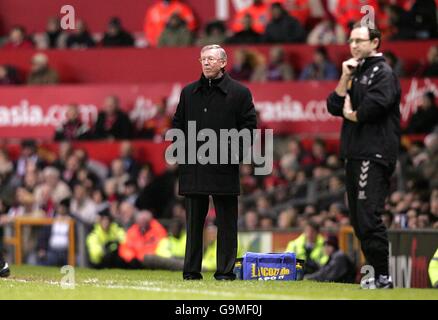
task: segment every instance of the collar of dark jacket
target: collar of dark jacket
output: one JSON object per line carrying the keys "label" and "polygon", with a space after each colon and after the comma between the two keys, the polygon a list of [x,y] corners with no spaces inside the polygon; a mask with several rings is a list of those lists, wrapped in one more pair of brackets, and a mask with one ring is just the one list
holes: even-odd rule
{"label": "collar of dark jacket", "polygon": [[[230,77],[227,72],[224,72],[224,74],[221,78],[212,80],[212,85],[220,89],[224,94],[228,94],[228,86],[230,82]],[[193,92],[195,92],[199,90],[202,86],[207,86],[208,84],[208,79],[202,74],[201,73],[201,77],[197,82],[193,90]]]}
{"label": "collar of dark jacket", "polygon": [[371,66],[379,62],[384,61],[385,61],[385,58],[381,55],[376,55],[374,56],[373,56],[365,58],[363,63],[361,67],[360,66],[360,71],[364,71],[368,69]]}

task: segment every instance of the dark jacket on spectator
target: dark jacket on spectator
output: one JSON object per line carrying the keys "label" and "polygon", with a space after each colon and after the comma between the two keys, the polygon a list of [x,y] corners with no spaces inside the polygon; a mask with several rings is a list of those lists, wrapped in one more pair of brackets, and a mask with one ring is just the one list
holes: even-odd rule
{"label": "dark jacket on spectator", "polygon": [[[382,56],[374,56],[365,59],[362,65],[358,66],[352,78],[352,85],[348,92],[350,96],[353,110],[357,112],[358,122],[353,122],[344,118],[341,135],[341,147],[340,154],[342,159],[371,160],[386,166],[392,167],[395,163],[398,155],[400,135],[400,112],[399,108],[401,96],[400,82]],[[334,91],[329,96],[327,100],[328,111],[333,115],[343,117],[343,109],[345,97],[341,97]]]}
{"label": "dark jacket on spectator", "polygon": [[100,112],[96,124],[94,134],[94,139],[105,139],[109,138],[120,139],[127,139],[131,138],[132,134],[132,125],[127,115],[122,111],[118,110],[115,115],[113,119],[108,119],[106,112]]}
{"label": "dark jacket on spectator", "polygon": [[434,64],[429,64],[423,72],[423,77],[438,77],[438,63],[432,63]]}
{"label": "dark jacket on spectator", "polygon": [[54,139],[57,141],[70,140],[84,140],[90,138],[89,127],[85,124],[78,120],[75,121],[70,121],[66,122],[60,127],[55,131],[55,135]]}
{"label": "dark jacket on spectator", "polygon": [[291,16],[285,12],[279,19],[274,20],[274,19],[269,22],[266,28],[265,33],[263,37],[263,42],[272,43],[279,43],[302,42],[305,40],[305,32],[298,20]]}
{"label": "dark jacket on spectator", "polygon": [[236,33],[232,36],[226,40],[226,43],[231,44],[250,44],[257,43],[261,42],[262,38],[261,34],[258,33],[251,29],[249,30],[243,30],[239,32]]}
{"label": "dark jacket on spectator", "polygon": [[66,41],[66,46],[69,48],[74,48],[78,47],[81,48],[86,47],[84,48],[94,47],[95,43],[91,36],[89,32],[84,32],[80,34],[73,34],[69,35]]}
{"label": "dark jacket on spectator", "polygon": [[415,134],[427,134],[433,131],[434,127],[438,125],[438,109],[436,106],[432,106],[426,110],[422,109],[418,109],[416,113],[413,114],[410,120],[406,129],[406,133]]}
{"label": "dark jacket on spectator", "polygon": [[[179,103],[173,121],[173,126],[183,131],[186,137],[188,136],[188,121],[196,121],[196,136],[201,129],[211,129],[219,136],[220,129],[235,129],[239,131],[245,128],[251,130],[256,128],[256,114],[251,94],[249,90],[225,73],[221,79],[208,80],[202,74],[201,79],[186,86],[182,91]],[[186,164],[179,166],[179,194],[184,195],[192,194],[229,195],[240,195],[239,164],[231,164],[230,147],[228,153],[228,164],[220,164],[220,152],[217,151],[217,164],[200,164],[197,159],[195,164]],[[197,149],[204,143],[197,142]],[[186,140],[186,163],[187,163],[187,144]],[[218,137],[217,148],[220,150]]]}
{"label": "dark jacket on spectator", "polygon": [[120,30],[118,34],[114,36],[111,35],[107,33],[106,32],[102,41],[102,45],[105,47],[129,46],[134,46],[134,39],[131,34],[123,30]]}
{"label": "dark jacket on spectator", "polygon": [[341,251],[337,250],[330,256],[328,262],[317,271],[305,277],[307,279],[324,282],[354,283],[356,271],[354,265],[348,256]]}

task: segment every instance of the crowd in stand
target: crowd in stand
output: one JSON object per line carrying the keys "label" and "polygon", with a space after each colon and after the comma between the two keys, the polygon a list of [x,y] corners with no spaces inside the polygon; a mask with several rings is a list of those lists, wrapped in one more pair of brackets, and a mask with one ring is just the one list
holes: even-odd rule
{"label": "crowd in stand", "polygon": [[[313,62],[297,72],[280,46],[273,48],[267,58],[255,49],[236,49],[233,65],[233,75],[240,80],[251,81],[277,81],[297,79],[304,80],[330,80],[336,78],[338,71],[331,61],[324,46],[331,44],[345,44],[352,24],[361,18],[361,2],[357,0],[338,0],[334,1],[320,0],[311,1],[293,0],[256,0],[248,7],[238,11],[229,23],[222,21],[212,21],[200,26],[192,9],[182,1],[173,0],[169,1],[163,0],[156,3],[148,9],[145,16],[144,37],[150,47],[178,47],[194,45],[202,46],[210,44],[249,44],[266,43],[270,44],[303,43],[319,46],[315,51]],[[44,32],[31,35],[27,34],[24,26],[14,26],[4,40],[0,49],[10,50],[30,48],[45,49],[67,48],[74,49],[84,49],[94,47],[134,46],[137,42],[135,36],[126,30],[118,17],[111,17],[103,35],[91,32],[83,20],[76,21],[76,27],[71,33],[61,29],[59,19],[50,17]],[[413,1],[409,0],[375,0],[368,3],[374,7],[377,27],[382,31],[383,37],[386,41],[397,40],[433,39],[438,37],[437,8],[434,0]],[[58,75],[50,66],[46,55],[39,53],[32,58],[30,74],[25,79],[13,65],[0,65],[0,84],[58,84]],[[434,77],[438,76],[438,46],[432,46],[429,51],[426,63],[419,65],[407,74],[403,69],[403,62],[392,52],[385,52],[385,56],[394,68],[399,76],[421,76]]]}
{"label": "crowd in stand", "polygon": [[[163,174],[154,176],[151,164],[136,161],[132,144],[126,141],[121,144],[119,156],[112,161],[109,167],[95,159],[90,159],[85,150],[72,147],[71,142],[82,137],[74,132],[83,132],[80,124],[74,124],[77,114],[76,108],[71,105],[64,129],[55,133],[60,139],[59,150],[56,155],[40,149],[34,140],[26,140],[22,142],[20,155],[15,161],[11,160],[6,148],[0,150],[0,224],[6,225],[19,216],[60,217],[59,221],[52,226],[39,231],[27,231],[24,251],[28,262],[44,264],[59,264],[67,258],[68,226],[64,220],[73,219],[83,225],[88,234],[87,247],[90,264],[97,267],[112,266],[136,268],[141,266],[175,268],[181,267],[181,252],[183,248],[185,212],[182,198],[177,195],[177,167],[169,166]],[[303,228],[310,222],[328,230],[336,230],[340,227],[349,225],[348,211],[345,201],[345,191],[342,165],[335,148],[328,146],[323,139],[315,139],[310,147],[304,147],[298,137],[276,137],[273,173],[267,176],[254,176],[252,165],[242,165],[240,170],[242,194],[239,213],[239,227],[241,231],[270,230],[286,230],[292,228]],[[389,229],[438,228],[438,137],[436,116],[435,123],[427,126],[428,130],[412,131],[421,135],[419,139],[404,139],[391,194],[386,204],[382,217]],[[124,139],[124,125],[118,125],[116,130],[111,132],[111,126],[119,121],[112,118],[117,97],[111,96],[106,99],[107,107],[99,119],[93,132],[100,132],[102,138]],[[410,127],[425,128],[420,121],[430,121],[430,117],[413,116]],[[428,92],[424,97],[424,103],[429,105],[419,107],[418,115],[430,109],[432,93]],[[215,207],[211,206],[206,224],[214,228]],[[142,261],[143,256],[154,259]],[[216,246],[214,241],[209,245]]]}
{"label": "crowd in stand", "polygon": [[[233,60],[229,62],[229,71],[231,76],[236,80],[254,82],[302,80],[335,80],[338,78],[339,70],[338,66],[331,60],[325,46],[319,46],[315,48],[311,62],[304,66],[301,71],[295,70],[283,47],[279,45],[275,45],[270,48],[269,53],[267,57],[255,48],[251,48],[239,47],[234,49],[233,56]],[[19,84],[38,85],[52,85],[60,83],[58,73],[50,64],[48,56],[44,53],[38,52],[31,58],[30,70],[26,77],[23,76],[22,72],[12,65],[0,65],[0,85],[15,85]],[[413,76],[418,77],[438,77],[438,46],[430,46],[427,55],[423,62],[418,62],[408,73],[404,68],[403,60],[396,56],[394,52],[390,51],[384,51],[383,54],[388,63],[399,77]]]}
{"label": "crowd in stand", "polygon": [[[149,46],[181,46],[231,43],[235,44],[262,43],[308,43],[314,45],[321,45],[346,43],[348,35],[353,23],[360,20],[363,16],[361,9],[364,4],[359,0],[253,0],[253,3],[237,12],[229,21],[210,21],[203,26],[199,24],[196,13],[188,4],[181,0],[158,0],[146,10],[144,21],[144,37]],[[110,47],[115,46],[135,46],[135,37],[124,28],[119,18],[111,18],[103,35],[99,36],[90,31],[84,21],[78,20],[75,29],[70,33],[66,33],[61,27],[58,18],[50,18],[44,32],[33,37],[28,35],[22,26],[15,27],[10,31],[9,38],[3,46],[8,49],[37,47],[42,48],[88,48],[96,46]],[[366,3],[374,9],[375,22],[383,34],[384,39],[393,40],[431,39],[438,37],[436,10],[437,12],[436,0],[373,0]]]}

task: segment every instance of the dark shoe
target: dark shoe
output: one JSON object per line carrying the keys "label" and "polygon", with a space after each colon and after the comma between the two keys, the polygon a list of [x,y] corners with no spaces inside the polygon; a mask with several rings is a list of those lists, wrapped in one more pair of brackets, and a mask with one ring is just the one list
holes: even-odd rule
{"label": "dark shoe", "polygon": [[236,276],[233,272],[233,274],[227,275],[216,275],[214,276],[216,280],[221,281],[231,281],[236,280]]}
{"label": "dark shoe", "polygon": [[391,276],[383,276],[381,274],[375,282],[376,289],[392,289],[394,288]]}
{"label": "dark shoe", "polygon": [[0,277],[8,277],[10,275],[10,271],[9,266],[7,262],[4,262],[3,266],[1,267],[0,268]]}
{"label": "dark shoe", "polygon": [[199,273],[184,273],[183,275],[183,279],[186,280],[202,280],[203,278],[201,274]]}

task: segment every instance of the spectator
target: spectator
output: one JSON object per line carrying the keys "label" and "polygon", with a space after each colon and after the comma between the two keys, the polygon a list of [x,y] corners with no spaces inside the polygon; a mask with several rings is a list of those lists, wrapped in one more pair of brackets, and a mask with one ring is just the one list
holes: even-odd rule
{"label": "spectator", "polygon": [[395,74],[399,77],[405,76],[404,75],[404,74],[402,62],[392,51],[386,50],[388,51],[383,52],[383,55],[385,59],[388,64],[393,70]]}
{"label": "spectator", "polygon": [[431,91],[429,91],[424,94],[422,98],[422,103],[418,107],[416,112],[412,116],[408,123],[405,133],[416,134],[426,134],[431,133],[438,124],[438,108],[436,104],[436,99],[435,94]]}
{"label": "spectator", "polygon": [[428,185],[430,188],[434,188],[438,186],[438,165],[437,167],[438,159],[438,132],[434,130],[434,132],[426,136],[425,141],[424,139],[426,148],[424,155],[424,161],[419,165],[419,169],[421,172],[421,174],[425,181],[424,189],[426,189]]}
{"label": "spectator", "polygon": [[313,62],[307,65],[303,70],[300,76],[300,80],[335,80],[338,76],[338,72],[334,64],[329,59],[327,51],[325,47],[318,47],[315,51],[313,57]]}
{"label": "spectator", "polygon": [[388,18],[388,31],[386,36],[390,41],[405,40],[416,39],[415,31],[412,27],[413,22],[412,17],[409,13],[399,6],[395,5],[388,5],[384,7]]}
{"label": "spectator", "polygon": [[236,32],[230,37],[226,40],[226,43],[231,44],[255,44],[261,42],[261,33],[256,32],[253,27],[253,23],[251,14],[246,14],[243,18],[243,29],[240,31]]}
{"label": "spectator", "polygon": [[20,77],[17,69],[14,67],[10,65],[0,65],[0,85],[11,85],[18,84],[22,81],[20,81]]}
{"label": "spectator", "polygon": [[[61,173],[62,180],[68,184],[70,188],[73,188],[76,183],[79,183],[79,177],[80,163],[78,157],[74,154],[72,153],[67,156],[66,162],[65,160],[65,165],[62,170],[62,175]],[[81,182],[84,183],[84,181]]]}
{"label": "spectator", "polygon": [[260,230],[271,231],[274,227],[275,224],[274,221],[275,220],[273,216],[269,214],[263,214],[260,216],[259,223],[259,228]]}
{"label": "spectator", "polygon": [[319,166],[323,166],[326,164],[327,156],[326,146],[325,141],[320,138],[316,138],[313,142],[311,152],[302,158],[301,163],[304,169],[311,170],[312,170]]}
{"label": "spectator", "polygon": [[292,67],[288,61],[287,61],[285,53],[283,47],[272,47],[269,52],[270,58],[267,68],[266,73],[266,79],[269,81],[288,81],[293,80],[294,76],[294,72]]}
{"label": "spectator", "polygon": [[95,224],[97,219],[98,209],[96,204],[89,196],[87,190],[84,186],[80,184],[76,184],[73,189],[73,196],[70,207],[70,211],[74,218],[78,220],[88,226]]}
{"label": "spectator", "polygon": [[437,249],[434,254],[432,258],[429,263],[428,269],[429,279],[430,277],[432,287],[438,289],[438,249]]}
{"label": "spectator", "polygon": [[[156,177],[141,190],[136,202],[136,207],[143,209],[150,209],[154,211],[156,218],[169,218],[170,211],[167,206],[172,204],[175,199],[176,191],[175,191],[177,180],[177,166],[168,165],[165,172]],[[162,205],[166,203],[166,206]]]}
{"label": "spectator", "polygon": [[303,42],[305,39],[305,32],[303,28],[298,21],[298,20],[288,14],[287,12],[280,3],[273,3],[271,7],[271,19],[266,28],[263,38],[263,42],[270,43],[280,43]]}
{"label": "spectator", "polygon": [[[361,9],[364,4],[361,0],[338,0],[337,5],[335,11],[335,16],[338,23],[343,27],[346,34],[350,34],[351,29],[353,24],[361,20],[363,16],[362,17]],[[379,15],[379,8],[377,0],[368,0],[366,5],[372,6],[375,10],[375,16]]]}
{"label": "spectator", "polygon": [[132,47],[134,44],[134,39],[131,34],[126,31],[121,24],[121,20],[117,17],[112,17],[108,23],[107,30],[102,41],[102,45],[105,47]]}
{"label": "spectator", "polygon": [[76,27],[73,31],[68,37],[66,41],[66,44],[67,48],[76,49],[83,49],[90,48],[95,46],[95,42],[92,37],[89,31],[88,30],[87,26],[83,20],[77,20],[76,23]]}
{"label": "spectator", "polygon": [[38,47],[41,49],[50,49],[65,48],[68,35],[65,31],[61,30],[60,21],[57,17],[50,17],[47,22],[46,29],[42,36],[42,38]]}
{"label": "spectator", "polygon": [[134,221],[136,213],[136,209],[134,205],[129,201],[124,201],[120,203],[119,208],[119,213],[117,217],[116,218],[117,223],[121,226],[122,226],[124,230],[128,230],[134,223],[136,221]]}
{"label": "spectator", "polygon": [[113,221],[108,208],[107,208],[99,212],[98,221],[91,232],[87,237],[86,244],[89,257],[92,267],[97,268],[120,268],[125,266],[125,265],[118,255],[118,250],[120,243],[123,243],[125,239],[125,231]]}
{"label": "spectator", "polygon": [[246,16],[250,16],[252,23],[252,29],[259,34],[263,34],[269,19],[269,9],[268,5],[263,2],[263,0],[254,0],[252,5],[237,12],[234,18],[231,26],[231,30],[235,33],[239,32],[245,29],[245,22]]}
{"label": "spectator", "polygon": [[108,169],[106,165],[99,161],[94,159],[89,158],[86,150],[79,148],[80,149],[75,149],[74,152],[75,156],[79,159],[80,166],[87,169],[90,173],[96,175],[100,180],[104,180],[108,175]]}
{"label": "spectator", "polygon": [[104,111],[99,112],[97,121],[95,126],[94,137],[97,139],[107,139],[111,140],[116,139],[129,139],[132,134],[132,126],[130,121],[126,113],[120,110],[120,105],[118,96],[109,96],[105,98],[104,105]]}
{"label": "spectator", "polygon": [[187,28],[186,23],[176,12],[170,17],[168,22],[165,28],[161,34],[158,41],[158,47],[183,47],[191,45],[192,41],[192,36],[191,31]]}
{"label": "spectator", "polygon": [[20,26],[15,26],[10,30],[8,41],[4,44],[3,48],[6,49],[32,49],[35,45],[29,40],[24,27]]}
{"label": "spectator", "polygon": [[249,81],[253,72],[253,67],[250,61],[249,56],[246,50],[242,48],[239,48],[234,51],[232,67],[230,71],[230,75],[233,79],[241,81]]}
{"label": "spectator", "polygon": [[417,39],[429,39],[436,38],[438,34],[437,13],[437,9],[435,0],[417,0],[413,5],[410,11],[411,16],[412,14],[413,27],[415,31]]}
{"label": "spectator", "polygon": [[185,228],[185,223],[179,219],[172,219],[169,229],[169,235],[161,240],[158,245],[156,252],[157,255],[166,258],[175,258],[183,260],[185,255],[186,239],[187,236]]}
{"label": "spectator", "polygon": [[164,227],[155,219],[150,211],[146,210],[142,210],[137,213],[136,219],[136,223],[128,229],[125,242],[119,247],[119,256],[127,263],[134,267],[142,267],[146,255],[155,255],[157,247],[160,241],[168,235]]}
{"label": "spectator", "polygon": [[298,211],[294,208],[290,208],[280,212],[277,222],[277,227],[280,229],[289,229],[295,227],[296,227]]}
{"label": "spectator", "polygon": [[118,194],[122,194],[124,190],[125,184],[129,179],[129,175],[126,170],[122,159],[118,158],[117,158],[112,161],[111,166],[110,176],[107,182],[110,181],[114,181],[114,182],[116,186],[116,193]]}
{"label": "spectator", "polygon": [[66,118],[62,125],[56,129],[54,140],[59,141],[69,140],[67,141],[76,140],[83,140],[91,138],[90,129],[87,124],[83,123],[80,117],[79,109],[77,104],[71,104],[67,106],[66,114]]}
{"label": "spectator", "polygon": [[309,273],[313,273],[318,270],[321,266],[325,265],[328,260],[328,256],[324,252],[323,248],[324,244],[324,239],[320,232],[320,226],[312,221],[309,221],[306,225],[302,234],[298,238],[294,240],[289,242],[286,249],[286,252],[295,252],[297,259],[301,259],[306,261],[305,268],[305,274]]}
{"label": "spectator", "polygon": [[47,56],[43,53],[37,53],[32,57],[31,64],[31,70],[28,76],[27,80],[27,84],[32,85],[38,85],[57,84],[59,80],[58,81],[58,76],[57,72],[53,69],[49,67],[49,61]]}
{"label": "spectator", "polygon": [[204,34],[198,39],[197,44],[197,45],[202,47],[208,45],[216,44],[220,45],[225,42],[226,38],[226,29],[225,25],[222,21],[218,20],[210,22],[206,25]]}
{"label": "spectator", "polygon": [[140,165],[134,157],[134,149],[132,143],[129,141],[123,141],[120,145],[120,149],[119,158],[122,160],[123,164],[124,170],[129,174],[130,178],[134,178],[138,177],[138,174],[140,170]]}
{"label": "spectator", "polygon": [[434,187],[431,193],[430,198],[430,206],[431,220],[432,226],[434,229],[438,229],[438,188],[436,187]]}
{"label": "spectator", "polygon": [[147,139],[151,139],[157,142],[163,141],[167,130],[171,128],[171,119],[167,112],[167,100],[164,96],[156,105],[156,112],[154,116],[143,122],[137,122],[138,137]]}
{"label": "spectator", "polygon": [[63,266],[67,264],[68,260],[69,235],[70,229],[70,224],[69,211],[70,201],[67,199],[63,199],[56,207],[55,219],[52,225],[42,229],[38,237],[37,252],[37,258],[38,264],[49,266]]}
{"label": "spectator", "polygon": [[319,2],[319,0],[315,1],[310,0],[265,0],[266,3],[271,4],[276,2],[280,3],[284,6],[288,13],[299,21],[302,26],[306,26],[310,22],[312,6],[317,6],[319,5],[315,2]]}
{"label": "spectator", "polygon": [[253,210],[248,210],[243,217],[243,225],[241,225],[241,228],[246,231],[254,231],[258,229],[259,225],[259,217],[257,211]]}
{"label": "spectator", "polygon": [[29,169],[35,170],[40,169],[44,167],[44,161],[38,156],[37,152],[37,148],[36,141],[32,139],[26,139],[21,141],[21,148],[20,155],[15,165],[16,174],[18,178],[22,178]]}
{"label": "spectator", "polygon": [[327,263],[323,266],[317,271],[311,274],[305,275],[305,279],[318,281],[323,282],[355,283],[356,270],[354,265],[350,258],[339,249],[337,236],[331,235],[324,243],[324,250],[325,254],[329,257]]}
{"label": "spectator", "polygon": [[55,167],[62,172],[63,172],[66,166],[67,159],[68,159],[71,154],[73,154],[73,147],[70,141],[61,141],[58,146],[57,159],[51,164]]}
{"label": "spectator", "polygon": [[347,37],[345,32],[343,28],[338,24],[336,22],[333,18],[323,20],[316,25],[310,32],[307,38],[307,43],[310,45],[320,45],[324,46],[332,44],[342,44],[346,43]]}
{"label": "spectator", "polygon": [[242,48],[239,48],[234,51],[233,59],[233,63],[231,69],[229,73],[232,78],[236,80],[243,81],[255,81],[263,79],[265,64],[264,59],[258,52]]}
{"label": "spectator", "polygon": [[197,24],[192,9],[186,4],[178,0],[159,0],[147,10],[145,18],[144,28],[145,36],[150,46],[157,46],[159,38],[163,32],[172,15],[176,13],[180,16],[185,23],[190,32],[195,31]]}
{"label": "spectator", "polygon": [[427,58],[427,64],[424,71],[422,75],[425,77],[438,77],[438,45],[434,45],[436,46],[431,46],[428,51]]}
{"label": "spectator", "polygon": [[242,194],[247,195],[253,193],[257,188],[257,180],[253,173],[253,167],[249,164],[242,164],[240,167],[240,172],[241,190]]}
{"label": "spectator", "polygon": [[59,170],[54,167],[45,167],[42,173],[42,183],[35,188],[34,194],[36,202],[46,213],[47,216],[53,216],[56,205],[60,203],[60,201],[66,198],[70,197],[71,193],[70,189],[67,184],[60,179],[60,174]]}
{"label": "spectator", "polygon": [[12,162],[9,158],[9,156],[6,150],[2,149],[0,149],[0,186],[6,186],[10,179],[13,173],[14,169],[13,163]]}

